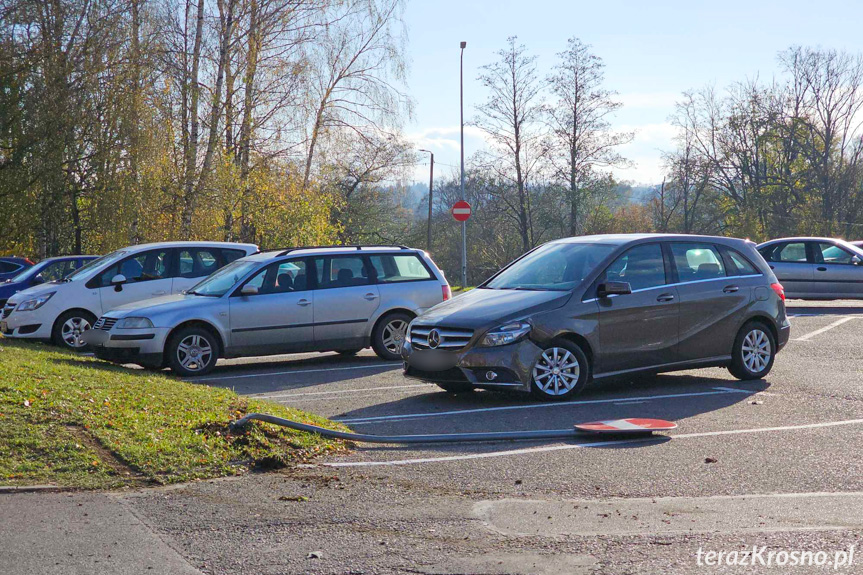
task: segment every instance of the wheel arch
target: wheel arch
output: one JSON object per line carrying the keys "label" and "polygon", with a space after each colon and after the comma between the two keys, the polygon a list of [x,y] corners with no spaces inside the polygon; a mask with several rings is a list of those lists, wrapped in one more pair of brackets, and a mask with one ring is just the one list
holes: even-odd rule
{"label": "wheel arch", "polygon": [[52,324],[52,334],[57,327],[61,318],[71,312],[83,312],[95,318],[94,322],[99,318],[98,314],[86,308],[82,307],[74,307],[63,311],[57,316]]}
{"label": "wheel arch", "polygon": [[770,330],[775,342],[779,342],[779,338],[778,329],[773,319],[766,315],[761,313],[757,313],[746,318],[740,325],[738,329],[738,333],[748,324],[754,322],[759,322],[765,324]]}

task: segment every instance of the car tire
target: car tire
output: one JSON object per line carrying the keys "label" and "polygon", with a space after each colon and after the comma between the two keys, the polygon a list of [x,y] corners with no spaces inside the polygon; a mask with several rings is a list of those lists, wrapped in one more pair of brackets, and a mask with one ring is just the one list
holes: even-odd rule
{"label": "car tire", "polygon": [[732,362],[728,369],[732,375],[741,380],[753,380],[762,379],[771,371],[775,358],[777,346],[772,332],[766,324],[760,321],[752,321],[743,326],[735,339],[732,355]]}
{"label": "car tire", "polygon": [[577,395],[585,388],[589,380],[590,372],[589,360],[580,346],[567,340],[554,340],[543,347],[542,352],[535,362],[530,374],[531,392],[537,398],[548,401],[564,401]]}
{"label": "car tire", "polygon": [[213,371],[220,353],[220,347],[218,339],[210,330],[193,326],[180,329],[171,336],[165,350],[168,365],[175,374],[182,376],[195,376],[204,375]]}
{"label": "car tire", "polygon": [[[88,350],[91,347],[80,340],[80,335],[91,328],[97,319],[93,314],[84,310],[70,310],[60,315],[53,325],[51,339],[53,344],[66,350],[79,352]],[[74,340],[77,344],[73,343]]]}
{"label": "car tire", "polygon": [[381,320],[377,324],[372,334],[372,347],[375,352],[382,360],[393,361],[401,359],[401,348],[408,326],[414,317],[408,313],[396,312],[387,315]]}
{"label": "car tire", "polygon": [[454,394],[459,393],[473,392],[475,390],[474,386],[468,383],[454,382],[448,382],[446,383],[436,383],[436,385],[448,393]]}

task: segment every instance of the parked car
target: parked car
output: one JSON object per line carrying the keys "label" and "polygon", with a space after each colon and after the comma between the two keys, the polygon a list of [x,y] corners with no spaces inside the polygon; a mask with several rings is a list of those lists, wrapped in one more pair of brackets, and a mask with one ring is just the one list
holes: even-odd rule
{"label": "parked car", "polygon": [[334,351],[351,355],[370,345],[382,359],[397,361],[408,324],[414,317],[451,296],[450,288],[442,272],[424,251],[402,247],[353,247],[299,248],[258,254],[235,261],[181,295],[123,306],[106,313],[86,336],[98,358],[159,368],[167,366],[180,375],[202,375],[212,370],[218,358],[314,351]]}
{"label": "parked car", "polygon": [[635,234],[576,237],[549,242],[522,256],[471,292],[432,308],[412,321],[402,351],[405,375],[434,383],[453,393],[477,388],[506,389],[530,392],[543,399],[560,400],[575,396],[591,381],[644,372],[656,373],[711,366],[726,366],[738,379],[760,379],[770,372],[776,353],[789,341],[790,325],[785,312],[783,288],[750,241],[715,237],[680,235]]}
{"label": "parked car", "polygon": [[79,350],[87,346],[80,336],[106,311],[127,303],[181,292],[197,283],[204,277],[234,260],[256,252],[256,245],[219,242],[164,242],[127,247],[96,259],[61,280],[29,288],[11,296],[4,307],[0,319],[0,331],[7,337],[33,339],[49,339],[57,345],[68,349]]}
{"label": "parked car", "polygon": [[787,297],[806,299],[863,299],[863,249],[842,240],[828,238],[806,237],[796,237],[772,240],[759,245],[758,249],[786,290]]}
{"label": "parked car", "polygon": [[5,256],[0,258],[0,281],[11,278],[35,264],[27,258],[12,256]]}
{"label": "parked car", "polygon": [[81,256],[67,256],[48,258],[20,272],[15,276],[0,283],[0,311],[4,307],[9,297],[27,288],[49,282],[58,281],[97,258],[97,256],[79,255]]}

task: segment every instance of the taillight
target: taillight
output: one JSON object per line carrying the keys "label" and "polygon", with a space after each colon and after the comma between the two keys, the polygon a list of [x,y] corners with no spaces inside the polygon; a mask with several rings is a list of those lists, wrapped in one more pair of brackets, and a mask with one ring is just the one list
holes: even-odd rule
{"label": "taillight", "polygon": [[774,291],[780,298],[783,302],[786,300],[784,289],[784,287],[779,283],[772,283],[770,287],[774,290]]}
{"label": "taillight", "polygon": [[452,296],[451,287],[447,284],[442,284],[442,291],[443,301],[445,301],[449,300]]}

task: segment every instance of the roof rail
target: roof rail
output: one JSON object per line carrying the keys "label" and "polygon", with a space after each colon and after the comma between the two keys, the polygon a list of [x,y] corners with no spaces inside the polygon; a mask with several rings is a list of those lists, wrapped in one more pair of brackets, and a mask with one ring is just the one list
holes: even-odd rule
{"label": "roof rail", "polygon": [[388,245],[367,244],[363,245],[340,245],[318,246],[299,246],[284,248],[276,248],[260,251],[279,251],[278,256],[283,256],[295,251],[302,250],[325,249],[352,249],[361,250],[365,248],[386,248],[404,250],[409,250],[413,248],[402,245]]}

